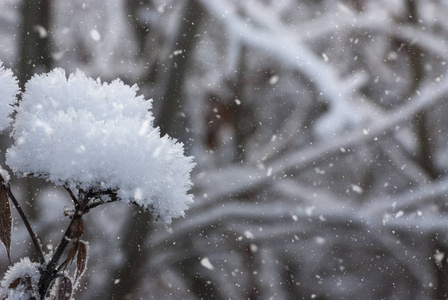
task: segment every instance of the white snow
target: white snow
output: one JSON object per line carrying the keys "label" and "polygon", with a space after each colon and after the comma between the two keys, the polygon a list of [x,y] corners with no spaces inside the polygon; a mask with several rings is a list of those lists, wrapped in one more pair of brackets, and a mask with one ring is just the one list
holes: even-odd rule
{"label": "white snow", "polygon": [[[38,293],[37,289],[40,276],[40,273],[38,268],[40,264],[31,262],[29,258],[25,257],[18,262],[11,266],[9,268],[1,282],[1,287],[0,296],[1,300],[6,298],[12,300],[29,300],[32,296],[37,297]],[[14,289],[10,288],[11,284],[16,287]]]}
{"label": "white snow", "polygon": [[33,26],[34,31],[35,31],[39,34],[39,38],[41,38],[42,39],[47,37],[48,36],[48,32],[47,31],[43,26],[39,25],[34,25],[36,26]]}
{"label": "white snow", "polygon": [[320,245],[324,244],[326,241],[326,239],[325,238],[320,236],[317,236],[314,238],[316,243]]}
{"label": "white snow", "polygon": [[280,75],[277,74],[273,75],[271,78],[270,76],[269,83],[269,84],[274,85],[277,83],[278,83],[279,77],[279,76]]}
{"label": "white snow", "polygon": [[201,259],[200,264],[204,267],[210,270],[214,270],[214,266],[211,264],[210,260],[206,257]]}
{"label": "white snow", "polygon": [[179,55],[183,53],[183,50],[181,49],[177,49],[179,50],[174,50],[173,52],[173,56],[175,56]]}
{"label": "white snow", "polygon": [[10,175],[9,175],[8,171],[7,171],[1,167],[1,164],[0,166],[0,174],[4,180],[6,184],[8,183],[10,179]]}
{"label": "white snow", "polygon": [[351,184],[351,189],[356,193],[361,194],[363,193],[363,189],[358,185],[354,184]]}
{"label": "white snow", "polygon": [[404,215],[404,211],[401,210],[399,211],[395,214],[395,218],[399,218],[403,216]]}
{"label": "white snow", "polygon": [[445,253],[437,249],[433,256],[434,259],[438,267],[442,267],[442,263],[444,258],[445,258]]}
{"label": "white snow", "polygon": [[312,207],[307,207],[305,208],[305,212],[308,217],[311,217],[313,215],[313,211],[317,208],[314,206],[310,206]]}
{"label": "white snow", "polygon": [[25,175],[31,172],[33,176],[48,178],[55,184],[68,186],[73,189],[80,188],[86,191],[112,190],[117,193],[119,200],[128,203],[132,201],[152,212],[166,223],[170,223],[172,218],[183,216],[184,212],[193,197],[186,192],[191,188],[190,173],[193,167],[192,158],[184,155],[184,145],[167,136],[160,137],[159,128],[152,128],[153,117],[150,111],[152,102],[136,95],[139,88],[135,85],[131,87],[118,80],[108,83],[86,77],[80,70],[66,78],[65,70],[56,69],[47,74],[37,75],[28,81],[17,112],[13,137],[16,143],[6,152],[7,163],[18,175]]}
{"label": "white snow", "polygon": [[97,42],[101,40],[101,36],[98,30],[96,29],[92,29],[90,32],[91,38],[95,41]]}
{"label": "white snow", "polygon": [[244,233],[244,235],[247,236],[245,237],[249,239],[253,239],[255,238],[254,234],[250,231],[249,230],[245,230]]}
{"label": "white snow", "polygon": [[258,252],[259,248],[255,243],[250,243],[249,248],[251,252],[251,253],[255,253]]}
{"label": "white snow", "polygon": [[2,66],[2,62],[0,60],[0,131],[4,130],[11,123],[11,119],[9,115],[14,111],[12,106],[16,101],[16,96],[18,93],[19,89],[17,80],[10,69],[6,69]]}

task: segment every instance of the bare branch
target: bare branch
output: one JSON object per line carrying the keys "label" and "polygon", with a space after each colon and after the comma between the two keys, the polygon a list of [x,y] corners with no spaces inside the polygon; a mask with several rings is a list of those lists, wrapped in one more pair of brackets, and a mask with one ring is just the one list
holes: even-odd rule
{"label": "bare branch", "polygon": [[90,199],[89,195],[80,190],[80,200],[78,205],[76,205],[76,209],[70,223],[67,228],[65,233],[60,242],[51,260],[45,268],[39,281],[39,293],[43,299],[47,291],[54,279],[58,276],[57,267],[62,256],[69,243],[73,239],[70,237],[79,238],[81,235],[74,231],[79,231],[79,225],[82,219],[82,217],[88,209],[88,204]]}
{"label": "bare branch", "polygon": [[[32,240],[33,245],[37,253],[39,258],[39,262],[42,264],[46,263],[45,262],[44,254],[42,249],[41,244],[36,234],[32,228],[26,216],[19,203],[12,192],[9,184],[7,184],[8,194],[9,197],[14,205],[20,216],[25,225],[28,232]],[[0,181],[2,184],[6,181],[4,179],[0,174]]]}
{"label": "bare branch", "polygon": [[64,186],[64,187],[70,196],[75,206],[79,205],[78,199],[77,199],[73,193],[68,187]]}

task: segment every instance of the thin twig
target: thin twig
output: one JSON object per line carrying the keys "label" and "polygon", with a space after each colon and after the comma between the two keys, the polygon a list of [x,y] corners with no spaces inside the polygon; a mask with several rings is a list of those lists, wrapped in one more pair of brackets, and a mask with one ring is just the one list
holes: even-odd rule
{"label": "thin twig", "polygon": [[70,196],[75,206],[79,205],[78,199],[77,199],[73,193],[68,187],[64,186],[64,187]]}
{"label": "thin twig", "polygon": [[[100,205],[115,202],[119,200],[115,191],[109,189],[109,190],[93,192],[92,191],[89,195],[94,198],[99,200],[98,202],[94,202],[89,205],[88,208],[89,209],[95,208],[96,207]],[[103,196],[107,196],[111,199],[107,201],[105,201],[101,200],[101,196],[102,198]]]}
{"label": "thin twig", "polygon": [[88,208],[88,203],[90,199],[90,195],[83,193],[81,189],[79,195],[80,199],[77,202],[76,208],[71,221],[67,228],[65,233],[55,251],[52,258],[46,267],[41,276],[38,284],[39,288],[39,293],[42,299],[43,299],[46,293],[54,279],[58,277],[58,265],[61,258],[65,250],[72,239],[71,238],[73,231],[73,224],[76,222],[81,220],[83,215],[85,214]]}
{"label": "thin twig", "polygon": [[111,199],[111,200],[103,202],[97,202],[91,203],[88,207],[88,209],[92,209],[103,204],[112,203],[118,201],[118,199]]}
{"label": "thin twig", "polygon": [[[45,260],[43,251],[41,245],[37,236],[31,226],[26,216],[19,203],[12,192],[8,183],[6,186],[8,190],[8,195],[14,205],[26,227],[29,234],[31,238],[38,255],[40,264],[45,264]],[[0,180],[2,184],[6,182],[2,176],[0,174]]]}

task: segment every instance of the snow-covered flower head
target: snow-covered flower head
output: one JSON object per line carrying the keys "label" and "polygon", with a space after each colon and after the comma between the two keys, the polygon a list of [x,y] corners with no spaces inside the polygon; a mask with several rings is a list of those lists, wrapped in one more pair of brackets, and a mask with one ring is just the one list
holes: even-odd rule
{"label": "snow-covered flower head", "polygon": [[15,143],[7,152],[7,163],[18,175],[30,174],[34,176],[47,178],[57,184],[89,191],[114,191],[121,201],[132,202],[149,209],[166,223],[170,223],[172,218],[182,216],[193,197],[186,192],[191,188],[190,173],[193,167],[192,158],[184,155],[183,144],[167,136],[160,137],[159,129],[153,127],[153,117],[150,111],[152,103],[137,95],[138,87],[125,85],[121,80],[115,80],[109,84],[89,78],[79,71],[66,77],[64,70],[56,69],[49,73],[35,76],[28,81],[17,112],[13,135]]}
{"label": "snow-covered flower head", "polygon": [[11,122],[10,114],[13,112],[13,105],[16,101],[16,96],[19,91],[18,83],[16,78],[10,69],[6,69],[2,66],[2,62],[0,60],[0,131],[4,130]]}
{"label": "snow-covered flower head", "polygon": [[1,299],[22,300],[37,299],[38,295],[38,282],[40,277],[39,264],[31,262],[29,258],[25,257],[18,262],[11,266],[9,268],[0,284],[0,295]]}

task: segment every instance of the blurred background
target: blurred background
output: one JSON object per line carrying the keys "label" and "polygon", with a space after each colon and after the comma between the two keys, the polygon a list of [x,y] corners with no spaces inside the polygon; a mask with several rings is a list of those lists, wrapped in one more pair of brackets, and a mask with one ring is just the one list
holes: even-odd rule
{"label": "blurred background", "polygon": [[[77,293],[79,299],[448,299],[448,175],[448,80],[446,76],[448,49],[448,2],[441,0],[183,0],[111,0],[107,1],[19,0],[0,0],[0,60],[18,76],[21,86],[34,74],[61,67],[70,72],[80,69],[92,77],[108,81],[118,77],[128,84],[137,83],[146,99],[153,98],[155,121],[162,131],[182,141],[197,163],[193,176],[195,201],[184,217],[166,227],[135,207],[117,203],[101,206],[86,214],[84,239],[89,241],[91,249],[87,273]],[[71,201],[64,190],[38,179],[13,179],[14,192],[26,211],[46,250],[51,250],[57,245],[69,221],[62,213]],[[28,235],[16,213],[13,232],[12,261],[34,253]],[[0,161],[3,165],[5,151],[10,144],[9,131],[0,135]],[[6,272],[8,261],[5,252],[0,256],[0,273]]]}

